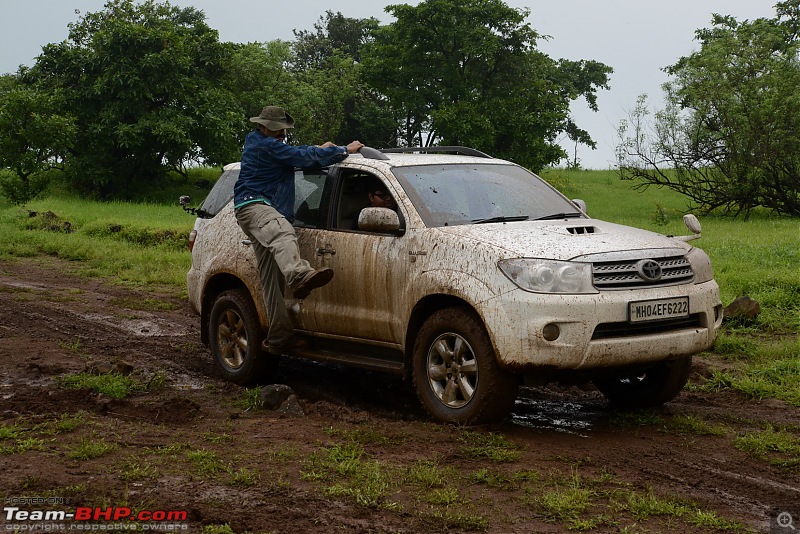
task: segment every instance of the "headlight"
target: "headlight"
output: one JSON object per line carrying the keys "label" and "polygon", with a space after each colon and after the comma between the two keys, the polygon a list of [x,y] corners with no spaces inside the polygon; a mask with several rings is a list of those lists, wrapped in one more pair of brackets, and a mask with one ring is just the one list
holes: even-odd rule
{"label": "headlight", "polygon": [[695,283],[702,283],[707,282],[713,279],[713,272],[709,256],[702,250],[694,247],[686,254],[686,256],[692,267],[695,277]]}
{"label": "headlight", "polygon": [[598,292],[592,284],[592,265],[588,263],[569,262],[540,259],[512,259],[499,261],[498,265],[502,272],[513,282],[523,290],[541,293],[566,293],[577,294]]}

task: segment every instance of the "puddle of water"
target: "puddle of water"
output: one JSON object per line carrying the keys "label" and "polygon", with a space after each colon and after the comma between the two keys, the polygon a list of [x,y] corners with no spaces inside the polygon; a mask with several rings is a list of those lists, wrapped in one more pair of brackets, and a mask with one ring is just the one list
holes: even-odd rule
{"label": "puddle of water", "polygon": [[170,387],[179,390],[201,390],[206,387],[207,383],[203,377],[196,377],[182,373],[170,373]]}
{"label": "puddle of water", "polygon": [[22,282],[14,281],[4,281],[3,284],[4,285],[17,288],[31,290],[44,291],[49,289],[48,287],[39,285],[34,285]]}
{"label": "puddle of water", "polygon": [[90,313],[74,313],[81,318],[107,325],[129,333],[139,337],[158,337],[181,336],[185,335],[189,332],[184,328],[178,328],[173,324],[159,318],[145,319],[122,319],[109,315]]}
{"label": "puddle of water", "polygon": [[172,386],[174,389],[186,391],[184,390],[199,390],[204,389],[205,385],[200,383],[194,383],[191,382],[187,383],[177,383]]}
{"label": "puddle of water", "polygon": [[511,423],[531,428],[555,430],[561,432],[577,435],[581,437],[589,437],[588,432],[592,430],[593,425],[601,419],[603,412],[599,407],[595,408],[587,404],[562,400],[545,400],[526,398],[518,398],[513,409]]}
{"label": "puddle of water", "polygon": [[0,388],[10,388],[8,389],[0,389],[0,398],[6,400],[12,397],[16,394],[16,390],[22,387],[47,387],[53,384],[53,377],[40,377],[35,379],[18,377],[6,377],[0,384]]}

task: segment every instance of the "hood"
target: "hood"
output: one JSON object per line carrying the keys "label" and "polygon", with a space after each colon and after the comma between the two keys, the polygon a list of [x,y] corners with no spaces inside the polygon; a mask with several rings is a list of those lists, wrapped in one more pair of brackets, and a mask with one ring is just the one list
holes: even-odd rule
{"label": "hood", "polygon": [[653,232],[632,227],[591,219],[572,219],[558,222],[550,221],[527,221],[500,223],[464,225],[437,228],[442,232],[483,243],[507,251],[506,257],[535,258],[547,258],[561,260],[570,260],[580,256],[610,252],[635,251],[646,249],[680,249],[687,252],[691,247],[682,241]]}

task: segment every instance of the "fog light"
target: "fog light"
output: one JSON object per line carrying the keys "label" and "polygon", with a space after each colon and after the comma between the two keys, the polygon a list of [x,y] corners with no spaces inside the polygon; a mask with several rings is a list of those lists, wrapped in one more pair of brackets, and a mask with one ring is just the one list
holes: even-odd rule
{"label": "fog light", "polygon": [[555,341],[560,335],[560,328],[555,324],[550,323],[544,326],[543,331],[542,329],[543,338],[548,341]]}

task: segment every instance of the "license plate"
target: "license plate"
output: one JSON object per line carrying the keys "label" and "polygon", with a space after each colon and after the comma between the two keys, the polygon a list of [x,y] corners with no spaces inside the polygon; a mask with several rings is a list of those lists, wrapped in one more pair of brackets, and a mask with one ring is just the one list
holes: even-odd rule
{"label": "license plate", "polygon": [[648,321],[688,317],[689,313],[689,297],[675,297],[677,298],[658,299],[645,301],[629,302],[629,322],[635,322]]}

